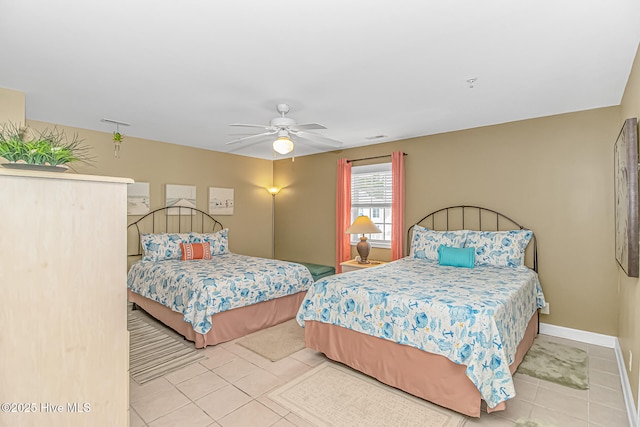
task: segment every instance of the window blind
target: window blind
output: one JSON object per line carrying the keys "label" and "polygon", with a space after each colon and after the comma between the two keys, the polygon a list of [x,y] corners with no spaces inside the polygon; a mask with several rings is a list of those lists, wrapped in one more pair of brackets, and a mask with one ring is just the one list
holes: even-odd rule
{"label": "window blind", "polygon": [[351,196],[352,208],[365,207],[391,207],[392,203],[392,181],[391,162],[381,164],[353,167],[352,172],[352,192]]}

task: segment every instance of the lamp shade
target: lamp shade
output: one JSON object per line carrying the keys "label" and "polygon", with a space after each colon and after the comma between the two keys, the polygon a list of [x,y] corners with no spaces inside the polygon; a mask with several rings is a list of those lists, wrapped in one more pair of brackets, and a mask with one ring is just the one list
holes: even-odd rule
{"label": "lamp shade", "polygon": [[286,136],[280,136],[272,143],[273,150],[282,155],[287,154],[294,150],[294,145],[292,141]]}
{"label": "lamp shade", "polygon": [[281,189],[281,188],[274,186],[270,187],[267,187],[266,190],[273,196],[277,195]]}
{"label": "lamp shade", "polygon": [[351,226],[346,230],[346,234],[362,234],[383,233],[371,220],[368,216],[358,216]]}

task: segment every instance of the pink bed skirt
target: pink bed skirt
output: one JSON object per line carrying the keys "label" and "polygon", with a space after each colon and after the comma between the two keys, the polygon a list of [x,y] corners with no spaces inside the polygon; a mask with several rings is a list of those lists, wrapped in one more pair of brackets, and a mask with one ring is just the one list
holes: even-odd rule
{"label": "pink bed skirt", "polygon": [[211,317],[212,329],[205,334],[196,333],[190,324],[184,321],[182,313],[175,312],[155,301],[146,298],[128,289],[128,301],[136,304],[149,314],[182,335],[187,339],[194,342],[197,349],[242,337],[248,334],[283,322],[295,317],[300,306],[307,292],[301,292],[283,297],[215,314]]}
{"label": "pink bed skirt", "polygon": [[[314,321],[305,321],[305,346],[321,352],[331,359],[345,364],[382,382],[439,405],[473,417],[479,417],[481,408],[481,394],[465,374],[466,366],[455,364],[443,356],[430,353],[421,350],[357,332],[337,326]],[[536,312],[529,322],[523,339],[518,346],[514,363],[509,367],[513,374],[532,345],[538,329],[538,313]],[[488,412],[505,410],[507,405],[503,402]]]}

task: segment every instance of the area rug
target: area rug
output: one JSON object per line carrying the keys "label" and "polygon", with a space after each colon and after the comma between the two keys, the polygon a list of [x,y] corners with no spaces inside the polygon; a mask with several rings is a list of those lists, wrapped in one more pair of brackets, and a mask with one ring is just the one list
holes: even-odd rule
{"label": "area rug", "polygon": [[290,320],[277,325],[252,333],[236,343],[274,362],[284,358],[304,348],[304,329],[299,325],[295,319]]}
{"label": "area rug", "polygon": [[552,382],[576,389],[583,390],[588,389],[588,357],[587,352],[581,349],[553,342],[536,339],[532,347],[525,356],[523,361],[518,368],[516,372],[524,374],[543,380]]}
{"label": "area rug", "polygon": [[514,427],[560,427],[556,425],[548,423],[544,421],[525,418],[522,418],[518,419]]}
{"label": "area rug", "polygon": [[128,329],[130,333],[130,362],[129,367],[130,375],[139,385],[184,367],[205,358],[203,354],[197,351],[192,343],[182,342],[170,336],[133,314],[128,313]]}
{"label": "area rug", "polygon": [[410,426],[433,427],[460,427],[465,423],[466,417],[415,397],[383,384],[361,373],[332,362],[326,362],[270,393],[269,398],[304,419],[319,426]]}

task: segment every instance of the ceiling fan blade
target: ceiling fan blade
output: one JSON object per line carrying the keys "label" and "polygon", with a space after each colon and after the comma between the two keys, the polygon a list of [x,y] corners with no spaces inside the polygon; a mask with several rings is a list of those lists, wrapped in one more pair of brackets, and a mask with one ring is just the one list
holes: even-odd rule
{"label": "ceiling fan blade", "polygon": [[[265,139],[257,139],[248,141],[244,141],[244,143],[240,144],[233,145],[229,147],[229,153],[241,152],[242,151],[247,152],[246,150],[254,146],[268,142],[272,141],[274,139],[273,136],[267,135],[262,135]],[[268,136],[271,139],[266,139]]]}
{"label": "ceiling fan blade", "polygon": [[342,142],[335,140],[316,134],[308,132],[303,131],[295,132],[292,131],[293,134],[301,138],[309,140],[320,144],[332,146],[337,147],[342,146]]}
{"label": "ceiling fan blade", "polygon": [[276,131],[272,131],[268,132],[255,135],[248,136],[236,139],[225,143],[225,145],[229,145],[241,142],[244,142],[253,140],[257,140],[263,138],[269,137],[269,136],[274,134],[278,132]]}
{"label": "ceiling fan blade", "polygon": [[316,123],[310,123],[306,124],[301,124],[290,127],[294,130],[313,130],[328,129],[324,126]]}
{"label": "ceiling fan blade", "polygon": [[253,124],[249,124],[233,123],[234,124],[229,124],[229,126],[244,127],[260,128],[263,129],[268,130],[272,128],[269,126]]}

